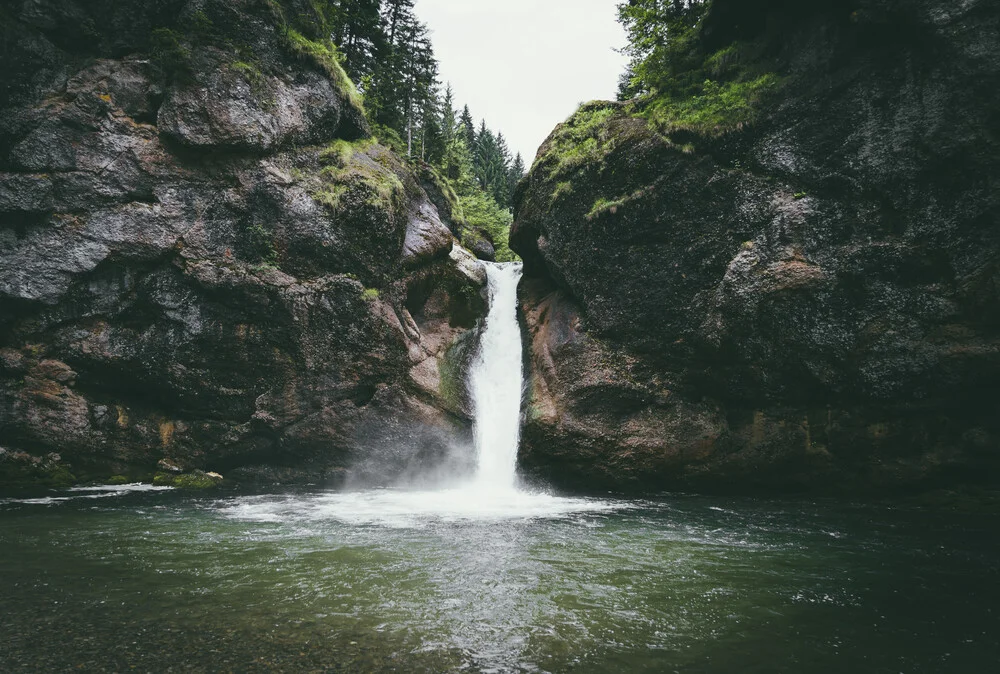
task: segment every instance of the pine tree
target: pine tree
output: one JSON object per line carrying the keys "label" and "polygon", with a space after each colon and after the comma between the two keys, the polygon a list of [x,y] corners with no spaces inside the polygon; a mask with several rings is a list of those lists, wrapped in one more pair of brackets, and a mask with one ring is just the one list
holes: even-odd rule
{"label": "pine tree", "polygon": [[420,151],[419,155],[421,160],[438,166],[445,155],[446,141],[441,122],[440,102],[436,96],[430,96],[425,103],[421,116]]}
{"label": "pine tree", "polygon": [[513,205],[513,195],[518,182],[524,177],[526,168],[521,154],[517,153],[508,172],[507,186],[508,188],[508,204]]}
{"label": "pine tree", "polygon": [[501,207],[510,208],[510,194],[509,175],[512,162],[510,151],[502,132],[497,132],[496,137],[496,154],[493,160],[498,171],[495,181],[491,187],[493,195],[496,201]]}
{"label": "pine tree", "polygon": [[441,111],[441,124],[443,139],[446,144],[454,137],[456,121],[456,113],[454,107],[454,98],[450,82],[446,85],[445,95],[440,107]]}
{"label": "pine tree", "polygon": [[356,82],[361,82],[370,77],[374,71],[377,57],[386,50],[386,37],[382,27],[381,0],[340,0],[336,2],[329,2],[325,13],[328,17],[328,26],[332,39],[337,45],[344,58],[344,67],[349,76]]}
{"label": "pine tree", "polygon": [[461,114],[460,121],[462,125],[466,144],[471,149],[475,145],[476,135],[474,121],[470,111],[468,105],[465,105]]}
{"label": "pine tree", "polygon": [[392,143],[394,148],[433,165],[451,183],[465,212],[462,241],[469,244],[485,236],[494,242],[499,260],[517,259],[506,244],[511,221],[510,204],[513,187],[525,169],[520,155],[512,159],[503,133],[492,131],[483,120],[478,131],[467,104],[458,112],[450,84],[441,92],[437,64],[427,27],[416,18],[414,10],[415,0],[310,0],[308,7],[315,16],[318,34],[327,34],[338,46],[343,55],[345,68],[364,94],[367,114],[380,138]]}

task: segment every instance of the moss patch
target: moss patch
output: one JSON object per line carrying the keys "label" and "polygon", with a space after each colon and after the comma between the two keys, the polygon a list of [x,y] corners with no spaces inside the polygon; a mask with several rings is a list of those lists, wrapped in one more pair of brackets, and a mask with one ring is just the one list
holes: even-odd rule
{"label": "moss patch", "polygon": [[704,80],[697,94],[681,97],[663,97],[654,99],[644,113],[654,127],[661,133],[670,134],[679,131],[687,131],[710,137],[741,129],[757,120],[761,101],[778,90],[782,80],[774,73],[765,73],[746,80],[724,82],[708,79]]}
{"label": "moss patch", "polygon": [[264,108],[273,109],[277,104],[274,91],[267,77],[256,63],[249,61],[235,61],[229,64],[229,69],[240,76],[250,87],[251,92]]}
{"label": "moss patch", "polygon": [[270,225],[256,219],[245,224],[243,232],[243,246],[247,257],[251,262],[272,267],[277,267],[279,260],[279,254],[276,241],[276,235]]}
{"label": "moss patch", "polygon": [[[638,134],[648,136],[650,129],[669,147],[686,154],[694,153],[699,139],[711,140],[752,125],[759,120],[769,101],[787,81],[776,72],[776,64],[764,56],[764,46],[751,43],[735,43],[708,55],[703,52],[696,32],[692,32],[671,48],[672,61],[659,78],[655,89],[638,98],[622,103],[596,101],[585,104],[550,136],[532,170],[555,185],[550,193],[550,205],[572,194],[579,171],[602,171],[606,157]],[[617,209],[631,197],[595,201],[588,217]]]}
{"label": "moss patch", "polygon": [[189,473],[178,474],[174,474],[163,472],[159,472],[154,475],[153,484],[157,486],[171,486],[178,489],[187,490],[201,490],[210,489],[221,485],[222,481],[220,476],[196,470]]}
{"label": "moss patch", "polygon": [[349,196],[358,199],[376,208],[390,212],[402,206],[405,195],[405,186],[391,166],[391,160],[384,149],[368,140],[351,143],[343,140],[336,140],[320,152],[319,182],[312,191],[312,197],[332,211],[340,211]]}
{"label": "moss patch", "polygon": [[456,191],[449,180],[438,172],[438,170],[428,164],[424,164],[421,168],[425,177],[428,179],[439,192],[450,210],[450,219],[460,230],[468,225],[467,221],[461,201]]}
{"label": "moss patch", "polygon": [[[555,180],[567,176],[585,165],[600,162],[601,158],[614,146],[616,139],[608,123],[620,108],[616,105],[604,102],[592,102],[584,105],[564,123],[558,127],[548,142],[545,154],[539,159],[548,165],[548,179]],[[564,189],[572,187],[565,181],[560,181],[561,185],[565,183]]]}
{"label": "moss patch", "polygon": [[173,486],[178,489],[191,490],[200,490],[213,488],[219,485],[220,481],[206,474],[190,473],[176,476],[173,481]]}
{"label": "moss patch", "polygon": [[173,474],[164,472],[158,472],[154,474],[152,482],[156,486],[173,486],[174,476]]}
{"label": "moss patch", "polygon": [[641,188],[630,194],[614,199],[609,199],[602,197],[598,198],[594,203],[591,209],[585,217],[589,220],[606,213],[614,214],[621,208],[631,202],[641,198],[648,193],[648,188]]}
{"label": "moss patch", "polygon": [[287,28],[285,34],[288,45],[292,51],[301,57],[308,60],[325,72],[341,93],[350,104],[363,114],[364,109],[361,96],[353,82],[349,77],[341,64],[340,55],[333,43],[328,40],[311,40],[292,28]]}

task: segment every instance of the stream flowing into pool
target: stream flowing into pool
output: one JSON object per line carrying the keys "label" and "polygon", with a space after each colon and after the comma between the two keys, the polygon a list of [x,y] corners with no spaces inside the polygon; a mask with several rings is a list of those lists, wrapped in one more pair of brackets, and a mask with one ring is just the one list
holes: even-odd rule
{"label": "stream flowing into pool", "polygon": [[520,331],[514,311],[519,265],[490,265],[490,311],[469,384],[476,414],[477,471],[466,484],[436,491],[296,489],[270,493],[196,494],[138,485],[67,490],[39,498],[0,498],[0,671],[473,672],[993,672],[1000,657],[1000,577],[996,538],[1000,516],[906,506],[807,500],[728,498],[667,494],[646,500],[563,496],[518,488],[515,465],[522,382]]}

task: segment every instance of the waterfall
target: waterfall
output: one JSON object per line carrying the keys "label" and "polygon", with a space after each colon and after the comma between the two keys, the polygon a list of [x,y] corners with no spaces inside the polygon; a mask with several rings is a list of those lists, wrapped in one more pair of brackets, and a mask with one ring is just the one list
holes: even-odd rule
{"label": "waterfall", "polygon": [[489,309],[478,353],[471,370],[469,384],[474,416],[474,432],[477,461],[476,483],[479,488],[494,491],[509,491],[515,489],[523,379],[521,330],[517,320],[517,286],[522,273],[521,263],[485,263],[488,283]]}
{"label": "waterfall", "polygon": [[556,517],[574,513],[611,510],[620,507],[609,502],[557,496],[540,489],[519,489],[516,471],[523,384],[523,347],[517,313],[517,286],[522,274],[521,263],[483,263],[486,270],[489,306],[478,349],[470,365],[467,382],[472,406],[477,467],[472,480],[452,480],[445,486],[428,489],[375,489],[324,493],[305,505],[300,502],[290,509],[284,502],[240,505],[233,517],[245,517],[257,513],[268,521],[294,513],[294,517],[333,519],[352,525],[380,524],[391,527],[423,526],[430,521],[467,522],[488,522]]}

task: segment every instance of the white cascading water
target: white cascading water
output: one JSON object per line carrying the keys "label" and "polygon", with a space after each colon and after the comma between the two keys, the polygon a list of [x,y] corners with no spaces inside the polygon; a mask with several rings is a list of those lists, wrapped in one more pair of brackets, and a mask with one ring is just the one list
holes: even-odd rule
{"label": "white cascading water", "polygon": [[433,521],[483,522],[565,516],[573,513],[616,509],[615,503],[593,499],[560,497],[540,491],[518,489],[516,471],[523,378],[521,330],[517,319],[516,289],[523,270],[520,263],[485,263],[488,281],[489,308],[478,352],[470,370],[468,385],[474,409],[474,430],[477,470],[471,480],[435,490],[416,491],[393,489],[325,493],[293,499],[281,497],[260,499],[252,497],[227,509],[227,515],[236,519],[268,522],[292,520],[335,519],[354,525],[382,525],[392,527],[421,527]]}
{"label": "white cascading water", "polygon": [[521,330],[517,318],[517,286],[522,273],[521,263],[484,263],[487,272],[489,309],[481,339],[479,351],[470,373],[469,387],[474,413],[474,433],[477,456],[476,482],[480,488],[492,491],[507,491],[515,489],[523,378]]}

